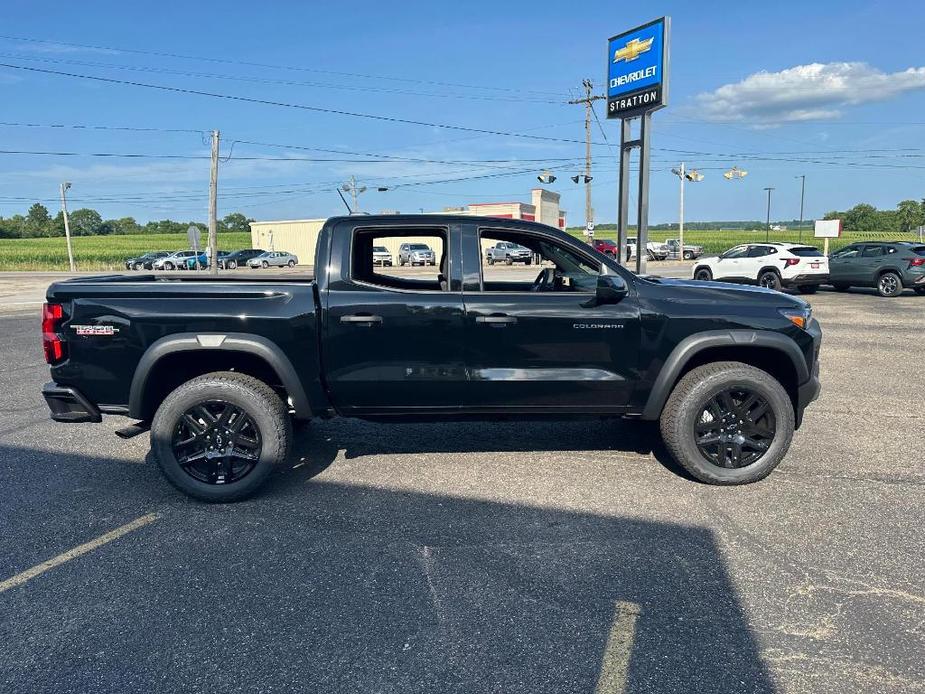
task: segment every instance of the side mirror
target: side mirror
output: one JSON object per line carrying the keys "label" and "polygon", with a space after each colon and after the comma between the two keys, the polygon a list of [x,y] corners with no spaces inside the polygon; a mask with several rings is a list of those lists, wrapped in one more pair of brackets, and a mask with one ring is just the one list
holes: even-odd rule
{"label": "side mirror", "polygon": [[618,275],[602,274],[597,278],[596,293],[596,300],[597,304],[608,304],[617,303],[627,296],[629,290],[625,280]]}

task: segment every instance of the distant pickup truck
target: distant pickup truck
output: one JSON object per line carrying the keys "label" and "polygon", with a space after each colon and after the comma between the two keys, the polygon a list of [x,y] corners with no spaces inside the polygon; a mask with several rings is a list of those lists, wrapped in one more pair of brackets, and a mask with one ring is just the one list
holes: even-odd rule
{"label": "distant pickup truck", "polygon": [[[686,243],[685,242],[683,252],[683,260],[692,260],[701,257],[705,251],[702,246]],[[667,239],[665,245],[668,249],[670,258],[678,259],[682,259],[680,239]]]}
{"label": "distant pickup truck", "polygon": [[[817,395],[820,330],[806,301],[771,290],[633,275],[612,259],[556,229],[527,221],[445,215],[385,215],[330,218],[320,231],[314,263],[317,276],[127,274],[72,279],[50,285],[42,319],[42,342],[53,380],[42,389],[53,419],[60,422],[100,422],[103,415],[131,416],[138,422],[117,432],[123,439],[148,430],[155,459],[168,480],[186,494],[209,501],[229,501],[251,495],[290,451],[296,422],[341,415],[387,422],[468,418],[613,417],[658,421],[668,452],[697,479],[714,484],[742,484],[766,477],[783,458],[806,407]],[[424,239],[440,252],[434,275],[406,275],[374,265],[373,248]],[[517,273],[488,279],[482,272],[484,243],[500,241],[523,245],[544,262],[532,281]]]}
{"label": "distant pickup truck", "polygon": [[526,265],[531,265],[533,258],[533,252],[527,248],[511,242],[499,242],[494,245],[486,249],[486,260],[489,265],[493,265],[497,262],[502,262],[508,265],[516,263],[522,263]]}
{"label": "distant pickup truck", "polygon": [[[648,259],[661,261],[667,259],[669,255],[669,250],[667,245],[652,241],[648,241],[646,245]],[[628,237],[627,243],[630,258],[636,257],[638,240],[636,237]]]}

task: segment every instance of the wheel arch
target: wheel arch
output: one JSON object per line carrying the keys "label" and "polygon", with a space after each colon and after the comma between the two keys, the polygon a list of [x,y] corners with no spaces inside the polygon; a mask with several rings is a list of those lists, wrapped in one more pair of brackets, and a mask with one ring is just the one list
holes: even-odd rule
{"label": "wheel arch", "polygon": [[163,337],[152,344],[141,357],[133,376],[129,398],[129,416],[148,422],[163,399],[176,387],[190,379],[208,372],[230,370],[251,375],[273,387],[286,399],[291,399],[297,419],[309,419],[312,415],[310,404],[302,383],[291,362],[278,346],[262,336],[236,333],[183,333]]}
{"label": "wheel arch", "polygon": [[798,387],[811,377],[804,356],[795,342],[782,334],[766,331],[736,330],[710,331],[689,336],[675,347],[665,361],[650,390],[641,418],[648,420],[658,419],[672,391],[680,379],[691,370],[704,364],[719,361],[735,361],[745,363],[768,372],[782,384],[791,399],[795,415],[799,418],[798,397]]}

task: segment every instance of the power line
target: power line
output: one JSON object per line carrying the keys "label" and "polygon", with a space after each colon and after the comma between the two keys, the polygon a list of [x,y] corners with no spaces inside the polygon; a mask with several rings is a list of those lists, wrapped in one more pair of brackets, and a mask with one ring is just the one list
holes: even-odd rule
{"label": "power line", "polygon": [[543,91],[485,85],[473,85],[424,79],[346,72],[296,66],[279,65],[204,56],[193,56],[167,52],[139,49],[110,47],[57,41],[7,35],[0,35],[0,39],[4,39],[30,43],[46,44],[105,51],[175,58],[177,59],[239,65],[277,70],[288,70],[338,76],[422,84],[447,87],[488,90],[504,92],[541,94],[549,96],[561,96],[557,93]]}
{"label": "power line", "polygon": [[348,111],[304,104],[297,104],[237,95],[232,95],[193,89],[81,74],[28,66],[0,63],[0,67],[26,71],[128,86],[132,86],[184,94],[188,94],[241,102],[289,108],[327,114],[374,120],[385,122],[483,134],[554,142],[583,143],[579,140],[544,136],[442,123],[436,123],[376,114]]}
{"label": "power line", "polygon": [[[19,55],[7,53],[0,53],[0,57],[35,62],[121,70],[196,78],[200,78],[286,86],[296,86],[327,89],[356,91],[356,87],[352,85],[303,81],[197,72],[157,67],[131,65]],[[363,91],[414,96],[514,103],[523,102],[559,105],[563,103],[560,99],[531,97],[527,96],[501,96],[463,93],[456,91],[428,92],[416,90],[363,85]]]}
{"label": "power line", "polygon": [[5,122],[0,122],[0,127],[46,128],[57,129],[71,129],[136,132],[188,133],[201,134],[209,131],[203,129],[162,128],[152,127],[120,126],[75,124],[37,123]]}

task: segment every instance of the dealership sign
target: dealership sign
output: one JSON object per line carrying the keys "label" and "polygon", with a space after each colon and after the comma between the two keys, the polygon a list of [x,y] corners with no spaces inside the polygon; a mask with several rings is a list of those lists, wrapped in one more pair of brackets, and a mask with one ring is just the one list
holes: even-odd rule
{"label": "dealership sign", "polygon": [[607,118],[629,118],[667,106],[668,79],[667,75],[669,34],[669,18],[664,17],[611,38],[608,43]]}

